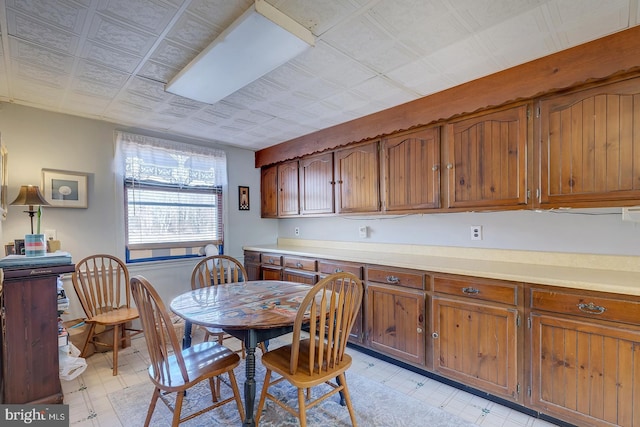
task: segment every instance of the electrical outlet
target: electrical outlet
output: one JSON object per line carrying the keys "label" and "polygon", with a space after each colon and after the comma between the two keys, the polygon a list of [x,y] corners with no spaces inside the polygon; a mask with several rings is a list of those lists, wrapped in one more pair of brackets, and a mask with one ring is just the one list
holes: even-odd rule
{"label": "electrical outlet", "polygon": [[480,225],[474,225],[476,226],[471,226],[471,240],[482,240],[483,238],[482,226]]}
{"label": "electrical outlet", "polygon": [[299,227],[295,227],[294,230],[294,232],[295,236],[299,236],[300,235],[300,231]]}
{"label": "electrical outlet", "polygon": [[366,226],[363,226],[359,227],[359,234],[360,238],[367,238],[368,236],[368,227]]}

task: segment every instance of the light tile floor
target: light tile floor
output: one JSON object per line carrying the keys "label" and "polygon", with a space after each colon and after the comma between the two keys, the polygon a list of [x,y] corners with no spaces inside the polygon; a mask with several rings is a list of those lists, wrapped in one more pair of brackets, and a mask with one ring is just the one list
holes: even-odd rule
{"label": "light tile floor", "polygon": [[[351,370],[421,400],[459,416],[480,426],[493,427],[547,427],[555,425],[468,393],[437,381],[349,348],[348,351],[354,361]],[[119,375],[112,376],[112,352],[97,353],[86,359],[88,367],[83,374],[71,381],[62,381],[64,396],[64,402],[70,406],[70,427],[133,427],[122,424],[106,396],[112,392],[143,382],[149,382],[147,371],[148,365],[148,354],[143,335],[133,338],[131,346],[119,352]],[[271,346],[278,346],[286,340],[286,336],[271,341]],[[234,343],[239,346],[239,341],[226,339],[225,344],[233,349]],[[194,340],[202,339],[196,332]]]}

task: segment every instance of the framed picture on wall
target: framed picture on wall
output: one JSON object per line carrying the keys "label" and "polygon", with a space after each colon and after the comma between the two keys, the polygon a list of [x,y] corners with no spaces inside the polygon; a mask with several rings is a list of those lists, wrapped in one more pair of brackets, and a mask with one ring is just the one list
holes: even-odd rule
{"label": "framed picture on wall", "polygon": [[239,210],[250,210],[249,191],[249,187],[247,186],[239,186]]}
{"label": "framed picture on wall", "polygon": [[42,169],[42,185],[41,189],[45,199],[53,207],[80,208],[88,208],[87,188],[88,174],[84,173],[49,169]]}

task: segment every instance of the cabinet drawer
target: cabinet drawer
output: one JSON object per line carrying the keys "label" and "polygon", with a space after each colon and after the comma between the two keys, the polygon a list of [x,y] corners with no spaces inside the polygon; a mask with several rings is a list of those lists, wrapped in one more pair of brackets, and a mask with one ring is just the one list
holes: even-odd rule
{"label": "cabinet drawer", "polygon": [[629,323],[636,324],[640,324],[640,301],[607,296],[601,296],[596,294],[576,293],[548,289],[530,288],[530,307],[534,310],[542,310],[555,312],[563,314],[575,315],[597,319]]}
{"label": "cabinet drawer", "polygon": [[245,263],[260,263],[260,254],[259,252],[249,251],[245,251],[244,254],[244,259]]}
{"label": "cabinet drawer", "polygon": [[420,272],[405,270],[396,270],[367,267],[367,280],[373,282],[395,285],[418,289],[424,289],[424,274]]}
{"label": "cabinet drawer", "polygon": [[362,265],[352,264],[336,262],[322,261],[318,261],[318,270],[321,274],[325,275],[337,273],[342,272],[348,272],[353,274],[361,280],[363,276],[362,273],[363,267]]}
{"label": "cabinet drawer", "polygon": [[283,256],[283,266],[285,267],[298,269],[303,270],[312,271],[316,272],[316,260],[307,258],[287,256]]}
{"label": "cabinet drawer", "polygon": [[276,254],[264,253],[261,256],[261,263],[264,264],[274,265],[281,266],[282,264],[282,258],[280,254]]}
{"label": "cabinet drawer", "polygon": [[518,285],[499,281],[479,281],[463,278],[436,277],[434,280],[434,292],[450,295],[465,297],[512,305],[517,305],[518,301]]}

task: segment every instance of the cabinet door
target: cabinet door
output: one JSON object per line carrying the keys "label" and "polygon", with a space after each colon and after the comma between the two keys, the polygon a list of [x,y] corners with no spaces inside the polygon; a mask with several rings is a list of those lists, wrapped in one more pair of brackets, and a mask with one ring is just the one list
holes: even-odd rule
{"label": "cabinet door", "polygon": [[[353,274],[361,280],[363,276],[363,268],[362,264],[329,260],[319,260],[318,262],[319,280],[330,274],[342,272],[348,272]],[[360,344],[364,343],[363,322],[363,314],[365,303],[365,296],[363,293],[363,300],[360,308],[357,314],[348,341]]]}
{"label": "cabinet door", "polygon": [[293,161],[280,164],[277,166],[278,174],[278,184],[279,188],[278,197],[278,216],[292,216],[299,215],[299,202],[298,161]]}
{"label": "cabinet door", "polygon": [[262,168],[261,173],[261,217],[265,218],[272,217],[277,217],[278,213],[277,208],[278,199],[277,166],[271,166]]}
{"label": "cabinet door", "polygon": [[282,280],[287,281],[312,285],[316,284],[318,280],[318,276],[316,273],[303,271],[302,270],[284,269],[283,272],[283,276]]}
{"label": "cabinet door", "polygon": [[262,280],[282,280],[282,268],[280,267],[269,266],[262,264],[261,269]]}
{"label": "cabinet door", "polygon": [[640,426],[640,333],[637,329],[633,330],[620,324],[605,325],[551,316],[532,314],[531,342],[532,358],[531,406],[548,414],[579,425],[602,426]]}
{"label": "cabinet door", "polygon": [[416,132],[383,140],[383,160],[382,164],[384,204],[384,210],[389,211],[440,208],[440,145],[439,128],[431,128]]}
{"label": "cabinet door", "polygon": [[527,137],[528,133],[527,105],[517,107],[495,112],[447,124],[447,168],[448,208],[488,207],[495,208],[521,207],[527,203],[526,187],[527,183],[526,156]]}
{"label": "cabinet door", "polygon": [[309,157],[300,160],[299,172],[300,176],[300,208],[301,214],[323,214],[334,213],[334,180],[333,175],[334,171],[333,158],[333,153],[327,153]]}
{"label": "cabinet door", "polygon": [[336,205],[336,213],[363,212],[375,212],[380,210],[379,181],[379,163],[378,142],[377,142],[346,149],[335,151]]}
{"label": "cabinet door", "polygon": [[424,291],[415,290],[406,288],[368,283],[366,291],[367,303],[365,313],[366,319],[367,343],[372,349],[392,356],[400,360],[420,365],[425,365],[425,317],[426,299]]}
{"label": "cabinet door", "polygon": [[612,205],[614,201],[640,200],[640,79],[633,79],[541,101],[540,135],[541,165],[540,180],[541,190],[540,203],[564,206],[590,206],[586,202]]}
{"label": "cabinet door", "polygon": [[433,301],[433,329],[434,371],[439,374],[481,389],[497,396],[504,397],[514,401],[519,401],[518,387],[517,318],[518,314],[516,309],[480,304],[434,296]]}

